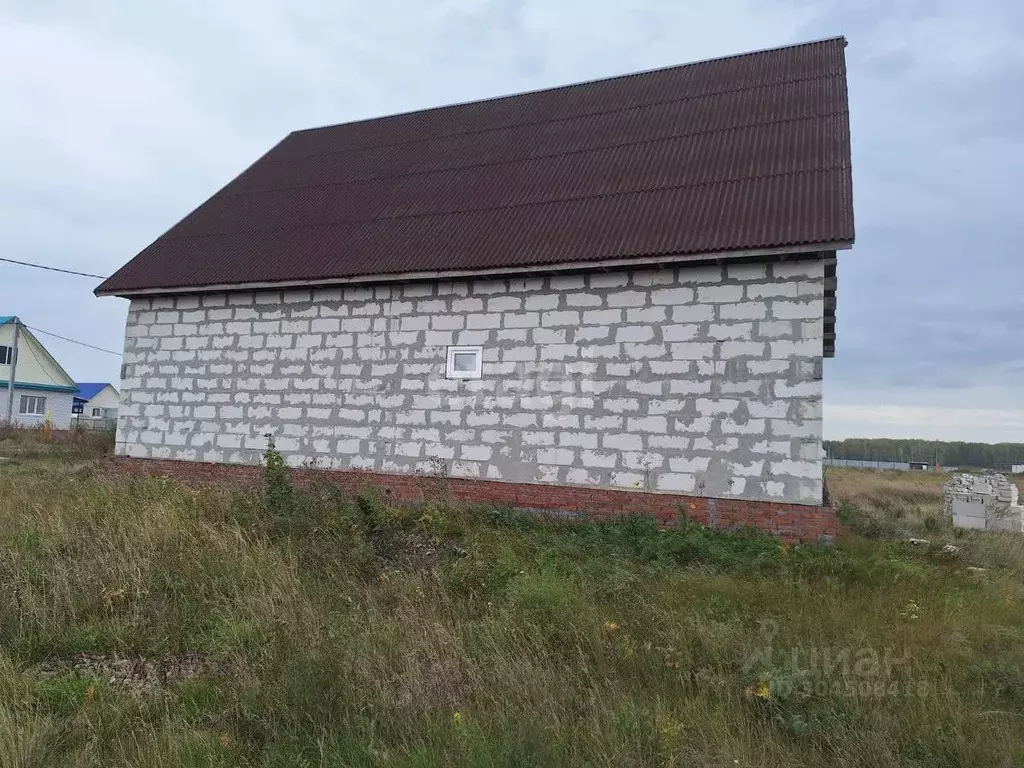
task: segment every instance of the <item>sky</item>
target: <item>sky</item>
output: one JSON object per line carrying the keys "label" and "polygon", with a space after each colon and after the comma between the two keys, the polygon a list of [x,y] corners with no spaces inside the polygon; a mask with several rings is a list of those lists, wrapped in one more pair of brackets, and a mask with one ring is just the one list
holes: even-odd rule
{"label": "sky", "polygon": [[[825,437],[871,436],[1024,442],[1024,216],[1018,185],[1024,174],[1024,5],[1013,0],[899,0],[633,0],[377,0],[373,2],[234,0],[158,3],[121,0],[0,0],[0,256],[109,275],[292,130],[574,82],[836,35],[847,37],[857,242],[839,255],[837,354],[825,367]],[[121,350],[127,301],[92,296],[96,281],[0,263],[0,315],[17,314],[28,325],[112,350]],[[43,341],[76,380],[118,380],[118,357],[44,336]]]}

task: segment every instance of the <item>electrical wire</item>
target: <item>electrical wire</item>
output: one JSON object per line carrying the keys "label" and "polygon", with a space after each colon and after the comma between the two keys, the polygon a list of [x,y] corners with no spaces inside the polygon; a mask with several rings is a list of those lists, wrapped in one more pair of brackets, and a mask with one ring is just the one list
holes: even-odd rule
{"label": "electrical wire", "polygon": [[4,257],[0,257],[0,262],[4,262],[56,272],[73,275],[80,276],[102,280],[106,279],[106,277],[94,274],[71,270],[43,265],[29,262],[12,259]]}
{"label": "electrical wire", "polygon": [[105,353],[123,357],[123,353],[110,350],[91,344],[79,341],[27,325],[22,325],[32,331],[59,339],[85,347],[100,351]]}

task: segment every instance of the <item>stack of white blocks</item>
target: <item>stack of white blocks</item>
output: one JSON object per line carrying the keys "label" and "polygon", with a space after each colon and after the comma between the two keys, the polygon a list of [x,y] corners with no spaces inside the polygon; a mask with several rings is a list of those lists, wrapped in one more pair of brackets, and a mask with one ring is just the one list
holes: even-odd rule
{"label": "stack of white blocks", "polygon": [[965,474],[952,475],[945,487],[945,500],[946,512],[956,527],[989,531],[1024,532],[1024,506],[1019,505],[1019,489],[1003,475],[995,474],[981,477]]}

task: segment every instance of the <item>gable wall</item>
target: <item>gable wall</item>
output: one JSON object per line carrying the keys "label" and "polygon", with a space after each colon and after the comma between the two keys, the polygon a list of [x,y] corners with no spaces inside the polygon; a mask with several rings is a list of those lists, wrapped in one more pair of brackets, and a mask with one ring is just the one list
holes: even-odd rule
{"label": "gable wall", "polygon": [[[821,425],[824,271],[821,259],[804,259],[782,263],[618,271],[572,275],[187,296],[132,300],[129,312],[117,451],[135,457],[258,463],[269,432],[292,465],[315,459],[321,467],[435,473],[441,460],[452,475],[521,482],[548,482],[816,504],[822,503]],[[474,382],[445,379],[446,345],[479,343],[484,349],[483,378]]]}
{"label": "gable wall", "polygon": [[[40,343],[22,329],[19,338],[19,354],[17,369],[17,381],[25,383],[75,387],[74,382],[63,373],[49,358]],[[13,343],[14,323],[9,323],[0,327],[0,345],[9,346]],[[7,381],[10,373],[10,365],[0,365],[0,381]]]}

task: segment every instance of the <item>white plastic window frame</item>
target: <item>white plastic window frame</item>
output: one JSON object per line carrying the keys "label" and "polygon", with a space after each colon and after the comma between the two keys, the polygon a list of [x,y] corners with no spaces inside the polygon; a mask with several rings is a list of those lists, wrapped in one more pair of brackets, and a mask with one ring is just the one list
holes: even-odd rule
{"label": "white plastic window frame", "polygon": [[[482,378],[482,346],[450,346],[447,348],[446,371],[446,378],[453,379],[478,379]],[[472,370],[456,370],[455,365],[455,361],[456,355],[463,355],[466,354],[475,354],[475,364]]]}
{"label": "white plastic window frame", "polygon": [[36,396],[22,395],[19,404],[19,415],[45,415],[46,403],[46,398],[42,396]]}

